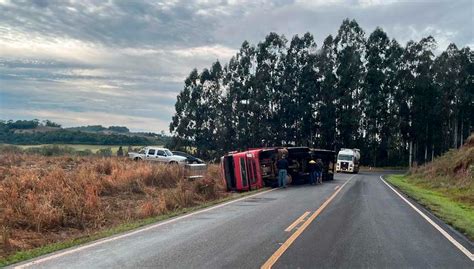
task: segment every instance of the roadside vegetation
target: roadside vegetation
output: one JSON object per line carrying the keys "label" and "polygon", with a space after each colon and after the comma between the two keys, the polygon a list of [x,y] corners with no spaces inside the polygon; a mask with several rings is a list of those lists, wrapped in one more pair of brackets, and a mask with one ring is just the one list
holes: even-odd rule
{"label": "roadside vegetation", "polygon": [[185,178],[185,172],[181,167],[145,162],[135,162],[126,158],[91,156],[44,156],[37,154],[27,154],[23,152],[2,152],[0,158],[0,264],[3,265],[55,250],[129,229],[184,212],[190,208],[201,207],[233,196],[225,191],[225,186],[220,179],[218,165],[210,165],[203,178],[191,181]]}
{"label": "roadside vegetation", "polygon": [[470,240],[474,241],[474,135],[471,135],[463,146],[457,150],[452,150],[428,164],[411,169],[407,175],[402,175],[390,176],[388,179],[389,182],[414,199],[431,210],[437,216],[467,236]]}

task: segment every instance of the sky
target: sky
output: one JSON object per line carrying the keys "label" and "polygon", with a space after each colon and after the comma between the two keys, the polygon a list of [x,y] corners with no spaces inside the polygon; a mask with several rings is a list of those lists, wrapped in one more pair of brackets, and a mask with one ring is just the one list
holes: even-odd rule
{"label": "sky", "polygon": [[115,125],[126,126],[135,131],[167,132],[173,114],[176,97],[184,85],[184,80],[194,67],[200,70],[207,68],[218,59],[223,65],[235,54],[244,40],[256,44],[272,31],[284,35],[289,39],[296,34],[312,33],[319,46],[327,35],[336,33],[344,18],[355,19],[365,31],[367,37],[378,26],[383,28],[391,38],[396,38],[403,46],[408,41],[432,35],[438,42],[438,52],[444,50],[452,41],[459,47],[474,47],[474,0],[447,1],[403,0],[340,0],[255,0],[143,1],[34,0],[26,1],[0,0],[0,119],[50,119],[66,127],[99,124],[106,126]]}

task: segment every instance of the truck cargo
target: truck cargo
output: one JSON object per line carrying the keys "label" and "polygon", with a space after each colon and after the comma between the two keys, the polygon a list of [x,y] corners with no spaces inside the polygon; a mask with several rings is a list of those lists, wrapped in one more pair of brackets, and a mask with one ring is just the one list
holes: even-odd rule
{"label": "truck cargo", "polygon": [[316,149],[311,149],[307,147],[290,147],[286,148],[280,147],[275,147],[271,148],[260,148],[239,152],[230,152],[221,158],[221,173],[224,180],[229,191],[246,191],[261,188],[265,186],[273,187],[277,186],[277,177],[276,162],[282,155],[286,155],[289,163],[288,174],[292,184],[300,184],[309,182],[309,169],[308,164],[311,159],[321,159],[323,163],[323,180],[332,180],[334,175],[334,169],[336,160],[335,152],[330,150]]}

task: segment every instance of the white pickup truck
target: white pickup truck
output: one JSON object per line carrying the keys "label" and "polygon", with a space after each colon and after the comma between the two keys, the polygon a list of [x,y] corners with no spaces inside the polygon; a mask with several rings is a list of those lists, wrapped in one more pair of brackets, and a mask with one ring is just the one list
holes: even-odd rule
{"label": "white pickup truck", "polygon": [[157,147],[146,147],[137,152],[129,152],[128,154],[131,159],[136,161],[141,160],[157,161],[160,162],[172,164],[178,164],[182,165],[186,164],[186,157],[175,155],[169,150],[165,148]]}

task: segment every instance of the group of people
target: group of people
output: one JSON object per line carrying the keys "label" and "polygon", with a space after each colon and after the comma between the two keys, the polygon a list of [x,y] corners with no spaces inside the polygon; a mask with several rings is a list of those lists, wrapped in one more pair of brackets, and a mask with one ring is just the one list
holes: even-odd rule
{"label": "group of people", "polygon": [[[309,182],[311,185],[322,184],[322,181],[323,163],[321,159],[313,160],[312,158],[309,162],[309,167],[308,165],[310,176],[310,182]],[[288,174],[287,169],[288,171],[289,164],[285,154],[284,156],[283,154],[282,158],[279,159],[276,164],[278,171],[278,185],[279,187],[286,188],[286,181]]]}

